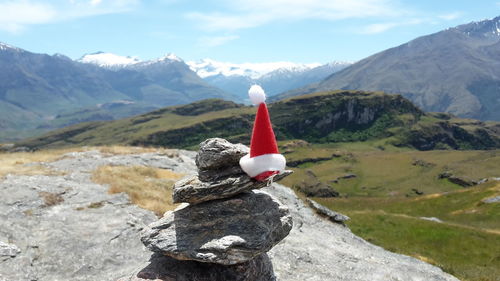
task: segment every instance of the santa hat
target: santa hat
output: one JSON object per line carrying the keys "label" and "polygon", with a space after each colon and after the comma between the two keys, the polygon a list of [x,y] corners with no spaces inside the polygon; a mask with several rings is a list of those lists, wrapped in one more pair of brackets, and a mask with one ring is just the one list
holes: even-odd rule
{"label": "santa hat", "polygon": [[276,174],[278,174],[285,169],[286,161],[285,157],[279,153],[275,136],[272,127],[267,107],[265,103],[266,96],[263,89],[257,85],[253,85],[249,90],[249,96],[252,103],[258,106],[258,110],[255,119],[250,146],[250,153],[240,159],[240,166],[249,176],[259,181],[263,181]]}

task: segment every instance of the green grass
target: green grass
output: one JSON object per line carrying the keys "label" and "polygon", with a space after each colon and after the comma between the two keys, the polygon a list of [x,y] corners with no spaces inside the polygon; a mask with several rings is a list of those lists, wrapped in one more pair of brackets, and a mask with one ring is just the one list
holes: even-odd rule
{"label": "green grass", "polygon": [[500,271],[500,235],[479,231],[458,226],[426,221],[417,218],[400,216],[376,211],[366,213],[346,212],[352,218],[347,224],[354,233],[373,243],[381,246],[391,251],[415,257],[440,267],[449,273],[463,280],[499,281]]}
{"label": "green grass", "polygon": [[[381,141],[323,144],[311,144],[307,146],[291,148],[286,155],[288,161],[319,158],[337,155],[326,161],[305,163],[294,169],[295,173],[283,180],[283,184],[293,186],[306,178],[306,170],[312,170],[319,180],[330,185],[341,194],[341,198],[315,198],[319,203],[352,217],[347,223],[355,234],[390,251],[413,256],[438,266],[462,280],[473,281],[487,281],[500,280],[500,203],[488,204],[481,202],[486,198],[500,195],[500,182],[492,181],[470,188],[463,188],[444,179],[437,179],[440,173],[448,171],[455,175],[474,180],[500,176],[500,151],[418,151],[395,147]],[[358,177],[350,179],[341,179],[337,184],[331,181],[348,173],[354,173]],[[423,220],[419,217],[435,217],[443,221],[442,223]],[[425,192],[418,196],[412,189]]]}

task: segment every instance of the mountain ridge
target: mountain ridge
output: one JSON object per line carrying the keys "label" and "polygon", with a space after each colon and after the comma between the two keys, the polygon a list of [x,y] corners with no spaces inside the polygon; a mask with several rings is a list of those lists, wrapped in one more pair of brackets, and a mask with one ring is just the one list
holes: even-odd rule
{"label": "mountain ridge", "polygon": [[[390,95],[379,92],[347,91],[338,91],[309,94],[270,104],[269,109],[278,140],[302,139],[312,143],[361,142],[367,141],[378,142],[380,147],[387,146],[409,147],[421,150],[444,149],[492,149],[500,147],[500,123],[486,123],[475,120],[459,119],[444,113],[424,113],[401,95]],[[196,145],[209,136],[226,138],[232,142],[248,143],[255,112],[253,107],[240,105],[227,101],[212,99],[179,106],[168,107],[144,114],[114,121],[88,122],[54,131],[40,137],[19,142],[17,146],[24,146],[34,149],[80,145],[109,145],[117,143],[131,145],[188,148]]]}
{"label": "mountain ridge", "polygon": [[[102,67],[92,64],[75,61],[61,54],[52,55],[33,53],[1,42],[0,51],[0,127],[4,130],[0,131],[0,140],[14,140],[16,135],[21,136],[38,133],[53,126],[50,121],[57,115],[65,114],[69,111],[76,111],[106,103],[127,100],[144,105],[142,113],[150,110],[152,106],[158,108],[163,106],[187,103],[197,100],[211,98],[237,99],[232,95],[209,84],[199,77],[181,60],[171,55],[167,55],[155,60],[137,63],[125,68],[111,68]],[[136,114],[139,108],[135,106],[131,110],[131,114]],[[76,115],[75,122],[79,119]]]}
{"label": "mountain ridge", "polygon": [[500,16],[490,20],[469,23],[417,38],[399,46],[391,48],[368,57],[340,71],[333,74],[320,82],[281,94],[274,99],[283,98],[315,91],[322,91],[340,89],[379,91],[402,94],[427,111],[435,111],[448,112],[463,117],[477,118],[483,120],[500,120],[500,113],[494,109],[500,106],[500,38],[498,31],[500,24]]}
{"label": "mountain ridge", "polygon": [[272,96],[313,82],[317,82],[337,71],[351,64],[350,62],[335,61],[324,64],[315,63],[307,64],[299,64],[288,62],[260,63],[243,63],[239,64],[220,62],[209,59],[204,59],[196,62],[192,61],[188,63],[193,71],[209,83],[228,92],[234,93],[239,96],[243,100],[247,101],[247,91],[250,86],[256,84],[263,86],[266,90],[267,96]]}

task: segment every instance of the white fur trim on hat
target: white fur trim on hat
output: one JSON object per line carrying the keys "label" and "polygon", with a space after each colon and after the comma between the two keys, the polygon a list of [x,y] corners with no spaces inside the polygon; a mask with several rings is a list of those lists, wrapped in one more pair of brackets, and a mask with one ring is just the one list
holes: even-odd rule
{"label": "white fur trim on hat", "polygon": [[262,173],[268,171],[283,171],[286,165],[286,161],[285,157],[281,154],[265,154],[250,158],[249,153],[241,158],[239,162],[241,167],[249,176],[253,178]]}

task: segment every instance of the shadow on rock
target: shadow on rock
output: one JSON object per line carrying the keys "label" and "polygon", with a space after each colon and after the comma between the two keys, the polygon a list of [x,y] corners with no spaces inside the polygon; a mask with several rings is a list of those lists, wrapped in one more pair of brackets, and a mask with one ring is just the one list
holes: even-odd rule
{"label": "shadow on rock", "polygon": [[143,281],[150,280],[173,281],[215,281],[219,280],[244,281],[254,280],[261,281],[272,281],[276,280],[273,271],[273,266],[267,254],[262,254],[254,259],[244,263],[228,266],[192,261],[184,261],[178,260],[156,253],[152,255],[148,265],[129,278],[119,279],[119,281]]}

